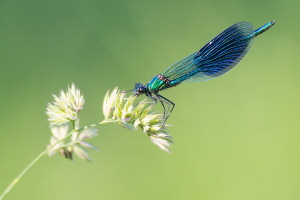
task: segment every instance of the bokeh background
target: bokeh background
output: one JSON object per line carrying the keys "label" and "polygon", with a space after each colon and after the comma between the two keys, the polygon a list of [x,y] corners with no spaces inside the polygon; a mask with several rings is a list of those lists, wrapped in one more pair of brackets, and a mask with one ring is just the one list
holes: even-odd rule
{"label": "bokeh background", "polygon": [[82,125],[88,125],[103,120],[102,111],[103,98],[106,91],[117,86],[125,90],[132,89],[136,82],[147,83],[152,77],[164,71],[168,66],[199,49],[223,30],[238,21],[249,21],[257,28],[272,20],[278,21],[274,27],[257,38],[250,52],[235,69],[219,78],[201,83],[185,84],[162,92],[163,95],[176,103],[176,108],[167,122],[174,125],[168,129],[176,142],[172,148],[173,155],[165,153],[152,144],[147,136],[141,131],[130,131],[113,124],[99,126],[99,136],[89,141],[101,150],[89,153],[94,162],[87,162],[75,157],[73,162],[65,159],[58,155],[43,158],[29,171],[7,197],[8,200],[22,199],[39,200],[91,199],[120,200],[161,199],[250,200],[300,200],[300,131],[299,48],[299,1],[294,0],[282,1],[275,0],[255,1],[242,0],[212,1],[195,0],[177,1],[97,0],[53,0],[49,1],[37,0],[2,0],[0,4],[0,111],[0,159],[0,188],[1,192],[26,165],[45,148],[49,141],[50,135],[45,109],[47,102],[52,101],[51,94],[56,94],[73,82],[81,89],[87,102],[80,115]]}

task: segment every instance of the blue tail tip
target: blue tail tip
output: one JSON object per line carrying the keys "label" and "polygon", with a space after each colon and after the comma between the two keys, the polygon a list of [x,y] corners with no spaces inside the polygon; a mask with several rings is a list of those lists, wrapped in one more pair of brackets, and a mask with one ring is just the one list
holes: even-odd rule
{"label": "blue tail tip", "polygon": [[274,25],[276,21],[274,20],[273,19],[270,23],[273,25]]}

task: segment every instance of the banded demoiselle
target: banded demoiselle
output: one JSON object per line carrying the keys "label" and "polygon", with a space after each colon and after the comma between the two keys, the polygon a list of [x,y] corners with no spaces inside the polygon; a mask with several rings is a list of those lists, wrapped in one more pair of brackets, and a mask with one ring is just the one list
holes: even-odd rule
{"label": "banded demoiselle", "polygon": [[[133,91],[136,96],[144,94],[155,102],[160,101],[164,109],[164,122],[165,122],[173,110],[175,106],[173,102],[157,93],[162,90],[176,86],[182,83],[188,83],[204,81],[215,78],[222,75],[230,70],[240,62],[250,49],[255,37],[270,29],[276,22],[272,21],[255,30],[254,31],[252,24],[248,22],[240,22],[231,26],[222,32],[198,51],[186,57],[172,65],[161,74],[159,74],[150,80],[150,82],[144,85],[140,83],[135,84]],[[165,104],[169,106],[166,109]],[[170,110],[170,105],[172,106]]]}

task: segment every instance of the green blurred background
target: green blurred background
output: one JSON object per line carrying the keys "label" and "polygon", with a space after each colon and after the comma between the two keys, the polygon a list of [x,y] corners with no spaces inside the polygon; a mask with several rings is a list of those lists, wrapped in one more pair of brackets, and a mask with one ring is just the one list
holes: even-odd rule
{"label": "green blurred background", "polygon": [[102,101],[106,91],[117,86],[125,90],[132,89],[136,82],[146,83],[155,75],[164,71],[168,66],[199,49],[228,26],[240,21],[249,21],[257,28],[272,20],[278,21],[274,27],[257,38],[250,52],[236,68],[223,76],[207,82],[181,85],[160,93],[176,103],[176,108],[167,122],[174,125],[168,129],[175,141],[171,156],[152,145],[147,136],[140,131],[133,132],[112,124],[99,126],[99,136],[89,141],[101,150],[90,153],[93,163],[82,161],[78,158],[71,162],[58,155],[44,158],[28,172],[6,199],[55,200],[75,199],[136,200],[160,199],[251,200],[300,200],[300,154],[299,59],[299,1],[276,1],[219,0],[153,1],[53,0],[49,1],[33,0],[0,1],[0,64],[1,88],[0,181],[1,192],[16,175],[48,144],[50,137],[45,109],[47,102],[52,100],[51,95],[65,88],[74,81],[84,94],[86,103],[81,115],[82,126],[102,121]]}

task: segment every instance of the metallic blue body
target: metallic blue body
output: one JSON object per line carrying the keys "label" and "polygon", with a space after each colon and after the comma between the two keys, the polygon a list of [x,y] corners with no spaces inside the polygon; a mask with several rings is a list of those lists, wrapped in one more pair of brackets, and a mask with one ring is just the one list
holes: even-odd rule
{"label": "metallic blue body", "polygon": [[181,83],[205,81],[219,76],[227,72],[239,63],[241,59],[245,56],[251,47],[254,39],[256,36],[264,32],[274,25],[274,20],[254,31],[252,25],[248,22],[239,22],[226,29],[198,51],[192,54],[172,65],[165,71],[161,74],[170,81],[167,83],[156,76],[147,84],[145,86],[147,90],[154,93],[167,88],[175,86]]}
{"label": "metallic blue body", "polygon": [[258,29],[254,30],[252,24],[248,22],[239,22],[229,27],[213,39],[198,51],[188,56],[167,68],[163,73],[156,76],[146,85],[139,83],[136,84],[134,90],[135,95],[145,94],[156,102],[159,100],[164,107],[164,103],[169,105],[172,104],[173,106],[170,112],[168,110],[168,116],[172,111],[175,105],[175,104],[157,93],[160,91],[175,86],[181,83],[199,82],[215,78],[222,75],[230,70],[240,62],[250,49],[253,43],[255,37],[266,31],[274,25],[276,21],[271,21]]}

